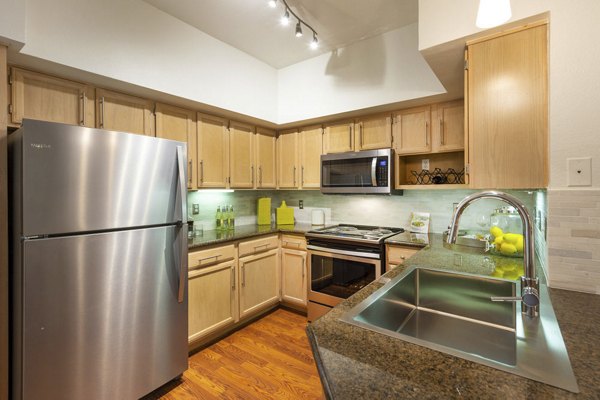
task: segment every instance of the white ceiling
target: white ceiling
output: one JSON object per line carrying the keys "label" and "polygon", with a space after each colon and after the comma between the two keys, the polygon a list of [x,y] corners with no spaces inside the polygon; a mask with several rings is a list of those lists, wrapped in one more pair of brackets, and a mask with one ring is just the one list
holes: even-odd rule
{"label": "white ceiling", "polygon": [[275,9],[268,6],[266,0],[143,0],[148,3],[219,40],[239,49],[278,69],[355,42],[370,37],[417,22],[418,16],[418,0],[286,0],[290,8],[317,31],[320,45],[317,50],[310,49],[308,45],[312,37],[303,25],[304,37],[296,38],[294,34],[295,20],[287,27],[282,26],[279,21],[284,12],[282,1],[278,1]]}

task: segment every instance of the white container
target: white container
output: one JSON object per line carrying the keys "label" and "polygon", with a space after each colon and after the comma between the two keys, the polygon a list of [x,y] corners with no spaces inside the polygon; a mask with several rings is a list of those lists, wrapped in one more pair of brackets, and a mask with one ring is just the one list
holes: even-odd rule
{"label": "white container", "polygon": [[314,225],[324,225],[325,223],[325,214],[323,210],[319,209],[313,209],[311,215],[311,224]]}

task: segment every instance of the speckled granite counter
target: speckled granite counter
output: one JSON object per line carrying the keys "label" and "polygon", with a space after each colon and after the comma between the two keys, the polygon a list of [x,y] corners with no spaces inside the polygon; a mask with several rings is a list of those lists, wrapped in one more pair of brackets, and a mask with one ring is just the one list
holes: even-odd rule
{"label": "speckled granite counter", "polygon": [[190,250],[202,247],[230,241],[245,239],[257,236],[281,232],[298,233],[303,234],[312,229],[319,228],[310,224],[295,224],[293,225],[273,225],[269,226],[255,225],[248,225],[236,226],[234,230],[224,231],[218,231],[214,230],[204,231],[202,236],[196,237],[192,239],[188,240],[188,249]]}
{"label": "speckled granite counter", "polygon": [[[308,326],[307,330],[325,391],[330,399],[440,399],[455,398],[478,399],[600,399],[600,328],[600,296],[550,288],[551,299],[581,392],[575,394],[547,385],[377,333],[339,321],[340,316],[384,285],[379,282],[374,282]],[[430,245],[407,260],[405,268],[412,265],[423,265],[489,275],[490,266],[481,266],[481,255],[460,252],[460,265],[453,265],[455,258],[453,250],[442,245],[442,235],[430,235]],[[499,263],[508,262],[514,263],[516,259],[492,256],[492,261]],[[384,275],[391,278],[401,273],[402,266]]]}

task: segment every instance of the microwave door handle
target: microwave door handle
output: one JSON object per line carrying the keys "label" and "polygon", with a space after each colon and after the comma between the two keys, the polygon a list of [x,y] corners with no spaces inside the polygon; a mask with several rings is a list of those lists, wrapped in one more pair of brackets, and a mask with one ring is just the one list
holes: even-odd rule
{"label": "microwave door handle", "polygon": [[377,157],[373,157],[371,167],[371,179],[372,187],[377,187],[376,171],[377,163]]}

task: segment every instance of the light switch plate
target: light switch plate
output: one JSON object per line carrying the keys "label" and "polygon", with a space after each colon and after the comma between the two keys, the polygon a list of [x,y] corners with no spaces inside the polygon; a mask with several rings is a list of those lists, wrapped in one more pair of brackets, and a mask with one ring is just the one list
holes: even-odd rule
{"label": "light switch plate", "polygon": [[192,214],[195,215],[199,214],[199,204],[192,204]]}
{"label": "light switch plate", "polygon": [[429,159],[422,159],[422,170],[429,170],[430,166]]}
{"label": "light switch plate", "polygon": [[568,186],[592,186],[591,167],[591,157],[585,157],[583,158],[567,158],[568,178]]}

